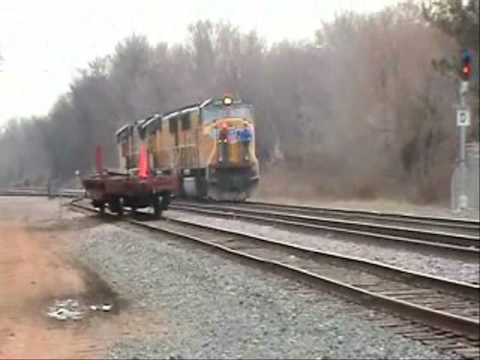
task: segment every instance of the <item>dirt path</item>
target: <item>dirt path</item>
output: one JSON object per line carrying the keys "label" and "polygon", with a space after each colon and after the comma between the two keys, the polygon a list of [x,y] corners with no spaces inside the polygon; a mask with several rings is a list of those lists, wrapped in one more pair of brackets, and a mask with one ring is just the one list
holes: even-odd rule
{"label": "dirt path", "polygon": [[[0,358],[32,358],[40,357],[49,358],[53,357],[62,358],[76,356],[86,349],[95,350],[90,347],[88,334],[80,332],[77,324],[70,326],[64,324],[60,327],[52,320],[46,318],[45,314],[49,305],[53,300],[78,295],[86,290],[84,282],[78,271],[65,263],[61,256],[61,239],[50,234],[31,231],[20,224],[9,222],[0,222],[0,311],[2,315],[0,319]],[[88,356],[94,353],[84,353]]]}
{"label": "dirt path", "polygon": [[85,312],[84,318],[79,321],[58,321],[47,316],[48,309],[56,300],[76,299],[88,309],[89,304],[105,301],[112,301],[115,295],[95,274],[79,265],[68,250],[71,239],[71,229],[67,231],[64,225],[65,221],[57,222],[58,206],[48,206],[52,213],[30,211],[31,207],[27,206],[23,209],[17,205],[8,206],[2,198],[0,205],[2,212],[0,216],[0,359],[23,358],[89,358],[102,357],[106,348],[111,344],[126,326],[126,318],[116,310],[109,313]]}

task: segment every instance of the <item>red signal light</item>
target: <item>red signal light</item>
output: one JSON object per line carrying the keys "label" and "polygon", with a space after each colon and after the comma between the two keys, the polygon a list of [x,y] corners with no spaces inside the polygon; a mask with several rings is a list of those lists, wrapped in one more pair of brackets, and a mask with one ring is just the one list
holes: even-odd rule
{"label": "red signal light", "polygon": [[469,51],[468,50],[464,50],[462,54],[461,63],[462,61],[461,73],[461,77],[463,81],[467,81],[470,79],[472,70],[472,64],[471,66],[472,57]]}
{"label": "red signal light", "polygon": [[461,75],[462,80],[465,81],[469,81],[469,80],[471,76],[472,68],[471,69],[471,64],[466,64],[462,66]]}

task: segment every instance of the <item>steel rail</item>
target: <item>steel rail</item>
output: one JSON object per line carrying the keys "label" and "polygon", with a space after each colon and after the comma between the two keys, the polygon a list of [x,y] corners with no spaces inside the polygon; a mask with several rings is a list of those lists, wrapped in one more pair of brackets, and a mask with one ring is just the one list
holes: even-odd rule
{"label": "steel rail", "polygon": [[[444,232],[426,231],[427,230],[387,226],[379,224],[320,217],[300,214],[291,214],[270,210],[257,210],[245,208],[243,204],[230,205],[220,204],[212,205],[195,202],[188,203],[176,201],[169,207],[173,209],[198,212],[209,215],[238,218],[258,222],[283,225],[302,229],[333,232],[360,237],[365,241],[385,243],[402,246],[413,247],[427,251],[434,251],[446,256],[459,258],[471,261],[476,261],[480,255],[480,240],[474,236],[462,235]],[[0,196],[46,196],[50,195],[43,189],[38,187],[36,188],[25,188],[0,190]],[[50,196],[75,198],[83,195],[85,191],[74,189],[63,189],[56,192],[52,192]],[[276,208],[312,209],[324,211],[326,209],[286,205],[282,204],[256,203],[246,203],[249,205],[254,204],[267,205]],[[335,213],[339,209],[332,209]],[[458,220],[447,219],[454,222]]]}
{"label": "steel rail", "polygon": [[[447,329],[477,342],[479,336],[478,306],[479,300],[479,286],[444,279],[385,265],[380,263],[336,254],[279,242],[275,240],[238,231],[225,230],[221,228],[189,221],[167,218],[163,221],[149,223],[126,217],[127,222],[145,229],[166,234],[195,242],[216,250],[265,266],[275,271],[285,273],[346,295],[351,300],[378,306],[404,316],[410,317],[436,328]],[[72,206],[93,212],[94,210],[77,202]],[[375,278],[378,284],[362,284],[362,278],[368,282]],[[327,275],[334,270],[334,276]],[[336,272],[347,272],[343,275]]]}
{"label": "steel rail", "polygon": [[480,220],[465,218],[437,217],[421,215],[370,210],[351,209],[341,208],[331,208],[302,205],[296,205],[255,201],[248,201],[242,204],[238,203],[238,205],[246,205],[266,209],[281,210],[312,215],[341,216],[345,218],[361,218],[372,219],[377,222],[383,222],[390,223],[390,222],[433,227],[454,229],[456,231],[474,231],[477,235],[480,231]]}
{"label": "steel rail", "polygon": [[[413,224],[420,224],[425,226],[430,225],[417,217],[416,222],[410,225],[401,222],[396,224],[391,223],[387,225],[382,223],[383,214],[379,213],[379,216],[369,218],[368,221],[363,221],[339,218],[332,215],[322,216],[313,212],[307,213],[293,209],[286,210],[282,210],[284,205],[280,204],[264,209],[259,209],[255,206],[251,207],[249,203],[226,204],[219,203],[213,204],[209,203],[177,201],[177,205],[215,209],[254,214],[262,214],[274,216],[280,218],[285,217],[289,219],[295,218],[301,220],[326,224],[340,225],[344,228],[358,230],[374,227],[378,232],[391,234],[394,233],[399,236],[414,234],[416,238],[424,240],[436,240],[442,237],[447,236],[458,238],[460,243],[465,243],[465,241],[471,241],[471,246],[476,246],[480,243],[480,223],[476,223],[476,227],[469,227],[470,230],[477,230],[479,234],[475,235],[470,234],[468,235],[458,231],[448,231],[444,230],[419,228]],[[457,220],[450,219],[452,222]],[[336,210],[332,209],[333,213]]]}
{"label": "steel rail", "polygon": [[473,237],[448,233],[430,232],[423,230],[403,228],[394,228],[376,224],[327,219],[303,215],[289,214],[269,211],[245,209],[241,207],[204,205],[196,203],[173,202],[170,206],[170,210],[188,211],[206,215],[239,219],[277,225],[282,225],[299,229],[338,233],[353,236],[360,237],[366,241],[372,241],[422,249],[426,251],[435,251],[441,254],[460,258],[472,261],[477,261],[480,255],[480,240]]}
{"label": "steel rail", "polygon": [[71,189],[56,191],[54,191],[50,194],[44,189],[35,190],[31,189],[0,189],[0,196],[4,196],[9,197],[7,196],[32,197],[48,197],[46,196],[60,197],[73,198],[82,196],[85,192],[81,190]]}
{"label": "steel rail", "polygon": [[[335,208],[315,207],[311,206],[249,201],[244,203],[229,203],[238,207],[251,207],[263,209],[268,211],[293,213],[314,216],[323,215],[324,218],[339,217],[349,219],[359,217],[363,217],[374,221],[378,223],[402,223],[410,226],[411,228],[415,226],[428,227],[445,228],[454,229],[454,232],[458,234],[464,231],[469,231],[474,232],[477,238],[480,236],[480,222],[476,220],[461,218],[435,217],[430,217],[399,213],[383,212],[368,210],[359,210]],[[36,196],[49,195],[45,187],[20,187],[18,188],[0,188],[0,196],[19,195],[31,195]],[[81,196],[85,190],[75,189],[60,189],[53,195],[62,196]],[[220,207],[226,203],[219,202],[197,202],[193,204],[214,204]]]}

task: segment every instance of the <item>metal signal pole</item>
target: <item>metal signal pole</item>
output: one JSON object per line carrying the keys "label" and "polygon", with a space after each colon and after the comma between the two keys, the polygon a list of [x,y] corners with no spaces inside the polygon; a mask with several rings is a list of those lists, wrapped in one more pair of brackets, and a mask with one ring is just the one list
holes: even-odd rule
{"label": "metal signal pole", "polygon": [[460,191],[455,191],[452,200],[454,204],[454,209],[458,211],[468,208],[469,202],[466,177],[467,177],[466,156],[466,136],[467,128],[470,124],[470,112],[466,104],[466,95],[468,91],[470,77],[472,72],[471,61],[471,56],[468,50],[465,49],[462,54],[460,74],[461,78],[459,90],[459,104],[456,115],[456,121],[459,135],[458,168],[460,179]]}
{"label": "metal signal pole", "polygon": [[467,184],[466,179],[467,174],[466,161],[466,136],[467,128],[470,124],[470,113],[468,107],[467,109],[465,98],[468,91],[468,81],[460,81],[459,98],[460,105],[457,111],[457,126],[459,129],[459,143],[458,160],[461,180],[460,183],[460,190],[458,193],[458,198],[456,202],[457,206],[457,210],[463,210],[467,208],[469,200],[466,188]]}

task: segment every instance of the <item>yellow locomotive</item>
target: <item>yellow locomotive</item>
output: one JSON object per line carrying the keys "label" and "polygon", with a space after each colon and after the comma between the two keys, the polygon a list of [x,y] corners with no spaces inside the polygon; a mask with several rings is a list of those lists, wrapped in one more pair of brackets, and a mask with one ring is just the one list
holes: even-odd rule
{"label": "yellow locomotive", "polygon": [[259,182],[259,167],[255,152],[255,132],[253,106],[230,96],[208,99],[200,104],[189,105],[167,113],[153,115],[121,128],[116,134],[120,152],[121,166],[129,171],[135,171],[140,147],[142,143],[147,149],[150,171],[157,173],[169,173],[179,175],[179,191],[181,196],[231,201],[243,201],[251,195]]}

